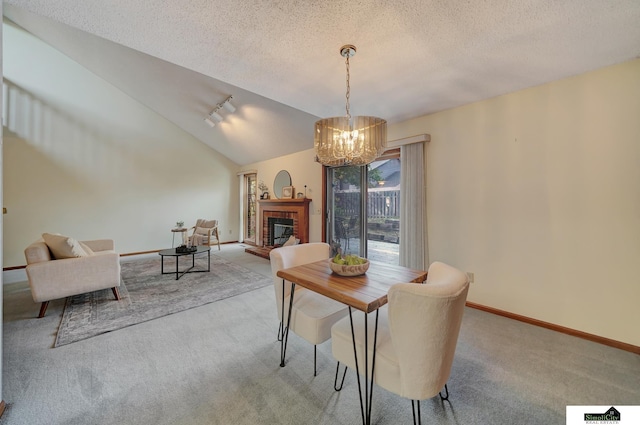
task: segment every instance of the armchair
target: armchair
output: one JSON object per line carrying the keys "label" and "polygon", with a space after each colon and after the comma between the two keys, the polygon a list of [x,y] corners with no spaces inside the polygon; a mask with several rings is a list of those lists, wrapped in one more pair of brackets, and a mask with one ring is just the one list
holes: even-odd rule
{"label": "armchair", "polygon": [[74,251],[73,255],[84,255],[64,258],[60,255],[56,258],[44,240],[37,241],[29,245],[24,251],[27,263],[26,271],[33,299],[35,303],[42,302],[38,318],[44,317],[50,300],[62,298],[103,289],[111,288],[116,300],[120,300],[119,288],[120,284],[120,269],[119,254],[115,252],[113,240],[106,239],[80,242],[62,236],[58,237],[72,242],[75,247],[80,246],[80,254]]}
{"label": "armchair", "polygon": [[220,244],[218,230],[218,220],[212,220],[198,219],[195,226],[190,229],[193,230],[192,234],[189,238],[189,245],[205,245],[210,246],[216,243],[220,251]]}

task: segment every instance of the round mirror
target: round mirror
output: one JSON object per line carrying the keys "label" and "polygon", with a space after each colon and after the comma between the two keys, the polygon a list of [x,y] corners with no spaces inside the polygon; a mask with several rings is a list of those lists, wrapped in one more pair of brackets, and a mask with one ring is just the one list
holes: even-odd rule
{"label": "round mirror", "polygon": [[282,190],[284,187],[291,186],[291,178],[289,174],[286,170],[281,170],[276,176],[274,180],[273,188],[274,194],[273,192],[275,198],[282,198]]}

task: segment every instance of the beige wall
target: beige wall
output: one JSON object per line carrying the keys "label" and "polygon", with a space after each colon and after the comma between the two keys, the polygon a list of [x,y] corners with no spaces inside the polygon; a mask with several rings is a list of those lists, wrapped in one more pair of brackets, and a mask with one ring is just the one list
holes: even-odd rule
{"label": "beige wall", "polygon": [[305,192],[304,186],[307,185],[306,193],[308,198],[311,198],[309,223],[310,229],[310,242],[317,242],[322,241],[322,220],[323,216],[321,212],[322,204],[322,166],[318,163],[314,161],[315,153],[312,149],[266,161],[259,162],[242,167],[243,170],[257,170],[257,175],[258,181],[262,180],[268,187],[271,195],[273,198],[273,185],[275,177],[280,170],[287,170],[291,176],[292,182],[296,192]]}
{"label": "beige wall", "polygon": [[23,249],[44,232],[56,232],[70,235],[78,239],[113,238],[119,251],[125,253],[160,249],[171,246],[172,236],[170,230],[179,219],[192,226],[199,217],[220,219],[222,241],[238,240],[237,166],[182,130],[34,37],[12,26],[4,25],[4,77],[11,82],[7,123],[4,133],[4,204],[9,212],[4,216],[3,267],[25,265]]}
{"label": "beige wall", "polygon": [[640,250],[640,59],[571,78],[419,118],[389,127],[389,138],[394,139],[427,132],[432,138],[427,148],[427,175],[428,221],[430,261],[441,260],[476,274],[469,296],[470,301],[639,346],[640,280],[638,269]]}

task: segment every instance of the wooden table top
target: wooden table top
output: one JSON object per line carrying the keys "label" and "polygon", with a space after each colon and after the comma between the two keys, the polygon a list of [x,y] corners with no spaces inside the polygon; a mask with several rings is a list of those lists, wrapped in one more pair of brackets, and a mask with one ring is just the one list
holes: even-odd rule
{"label": "wooden table top", "polygon": [[367,313],[372,312],[387,303],[387,294],[390,287],[397,283],[407,283],[411,282],[420,283],[426,280],[427,272],[389,264],[374,262],[370,262],[370,266],[366,274],[352,277],[345,277],[333,273],[329,265],[330,259],[320,261],[277,271],[277,276],[313,291],[321,294]]}

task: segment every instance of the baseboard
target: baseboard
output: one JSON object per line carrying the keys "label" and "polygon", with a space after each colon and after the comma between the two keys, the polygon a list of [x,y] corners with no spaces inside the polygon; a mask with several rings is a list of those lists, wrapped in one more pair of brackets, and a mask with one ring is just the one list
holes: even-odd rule
{"label": "baseboard", "polygon": [[[161,249],[157,250],[143,251],[138,252],[124,253],[120,253],[120,257],[134,256],[141,255],[158,253]],[[162,248],[165,249],[167,248]]]}
{"label": "baseboard", "polygon": [[498,309],[471,302],[465,302],[468,307],[480,310],[505,317],[522,322],[541,327],[587,340],[609,346],[636,354],[640,354],[640,346],[636,346],[631,344],[625,343],[596,335],[576,330],[551,323],[535,319]]}

